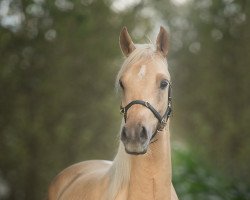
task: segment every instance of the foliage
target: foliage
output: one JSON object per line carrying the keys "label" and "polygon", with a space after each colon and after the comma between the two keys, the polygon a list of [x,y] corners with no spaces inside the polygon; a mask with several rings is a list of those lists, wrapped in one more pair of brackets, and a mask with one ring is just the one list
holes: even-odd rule
{"label": "foliage", "polygon": [[166,23],[170,30],[171,36],[169,64],[172,76],[174,89],[175,117],[173,129],[174,133],[179,134],[178,139],[183,138],[188,143],[193,144],[194,151],[199,153],[201,157],[205,157],[211,167],[215,168],[226,176],[247,182],[250,180],[250,173],[249,146],[250,140],[249,133],[250,125],[248,122],[250,119],[250,111],[249,102],[250,94],[249,90],[250,80],[250,29],[249,25],[250,13],[250,4],[246,1],[237,1],[225,0],[221,1],[211,0],[194,0],[182,5],[170,3],[163,7],[163,1],[152,2],[153,6],[162,14],[162,18]]}
{"label": "foliage", "polygon": [[[0,32],[0,88],[1,94],[0,105],[0,175],[10,188],[8,199],[30,200],[41,199],[45,194],[50,181],[61,170],[73,163],[89,159],[111,159],[115,152],[116,135],[119,129],[119,105],[115,97],[114,88],[115,75],[119,68],[117,57],[121,57],[118,42],[119,32],[123,24],[127,24],[132,29],[134,25],[133,20],[127,21],[134,18],[133,11],[119,15],[110,8],[110,3],[106,1],[77,1],[73,2],[67,1],[33,1],[13,1],[10,5],[11,13],[18,11],[20,16],[24,16],[20,26],[2,26]],[[2,195],[0,189],[0,200],[8,194]],[[140,21],[140,16],[136,19]]]}
{"label": "foliage", "polygon": [[230,179],[224,177],[220,174],[214,170],[210,169],[206,166],[204,161],[200,158],[194,152],[189,150],[178,143],[174,143],[173,148],[173,153],[172,157],[173,161],[173,183],[178,195],[180,199],[189,200],[197,200],[201,199],[210,200],[225,200],[223,199],[232,200],[245,200],[250,198],[250,190],[249,185],[243,182],[237,182]]}

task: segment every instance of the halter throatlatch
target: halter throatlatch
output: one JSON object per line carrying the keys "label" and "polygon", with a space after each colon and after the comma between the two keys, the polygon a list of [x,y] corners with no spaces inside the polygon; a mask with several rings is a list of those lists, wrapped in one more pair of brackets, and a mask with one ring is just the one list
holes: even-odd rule
{"label": "halter throatlatch", "polygon": [[169,118],[171,114],[172,110],[172,106],[171,89],[171,85],[169,81],[168,84],[169,85],[168,92],[168,105],[166,110],[163,116],[160,115],[160,114],[149,102],[141,100],[134,100],[132,101],[124,107],[121,104],[120,108],[120,112],[124,115],[124,120],[126,124],[127,117],[127,113],[130,108],[134,105],[138,104],[144,106],[150,110],[158,120],[158,124],[157,129],[153,135],[152,135],[151,139],[159,132],[163,130],[166,125]]}

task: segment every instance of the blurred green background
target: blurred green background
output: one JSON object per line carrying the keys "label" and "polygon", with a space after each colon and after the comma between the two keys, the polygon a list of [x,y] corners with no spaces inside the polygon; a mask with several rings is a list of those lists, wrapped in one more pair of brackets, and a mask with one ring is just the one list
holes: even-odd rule
{"label": "blurred green background", "polygon": [[250,102],[250,2],[245,0],[113,0],[0,0],[0,179],[0,200],[38,200],[45,197],[48,184],[57,173],[71,164],[88,159],[112,159],[116,153],[119,127],[121,118],[119,114],[119,95],[115,94],[114,87],[115,77],[123,60],[118,43],[119,32],[124,25],[128,27],[135,41],[139,43],[146,43],[150,38],[154,41],[160,25],[166,26],[170,35],[169,68],[172,75],[174,104],[174,115],[171,122],[173,173],[173,181],[180,199],[185,200],[250,200]]}

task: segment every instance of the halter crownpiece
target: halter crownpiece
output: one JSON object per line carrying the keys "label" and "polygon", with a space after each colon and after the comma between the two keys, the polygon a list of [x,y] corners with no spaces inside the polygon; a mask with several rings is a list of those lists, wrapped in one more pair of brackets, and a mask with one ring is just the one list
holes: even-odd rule
{"label": "halter crownpiece", "polygon": [[153,135],[152,135],[151,139],[159,132],[163,130],[166,125],[169,118],[172,112],[172,106],[171,89],[171,85],[169,81],[168,83],[169,87],[168,92],[168,105],[166,110],[163,116],[160,115],[160,114],[149,102],[141,100],[134,100],[132,101],[124,107],[121,104],[120,108],[120,112],[124,115],[124,120],[126,124],[127,117],[127,113],[130,108],[134,105],[138,104],[144,106],[150,110],[158,120],[158,124],[157,129]]}

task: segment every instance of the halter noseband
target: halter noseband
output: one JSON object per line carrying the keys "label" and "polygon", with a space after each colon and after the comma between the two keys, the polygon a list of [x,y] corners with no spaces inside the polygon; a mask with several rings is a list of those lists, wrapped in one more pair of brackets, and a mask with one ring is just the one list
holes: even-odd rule
{"label": "halter noseband", "polygon": [[150,110],[158,120],[158,124],[157,129],[153,135],[152,134],[151,141],[157,133],[163,130],[166,125],[169,118],[171,114],[172,110],[172,106],[171,89],[171,85],[169,81],[168,83],[169,87],[168,92],[168,105],[166,110],[163,116],[160,115],[160,114],[149,102],[141,100],[134,100],[132,101],[124,107],[121,104],[120,108],[120,112],[124,115],[124,120],[126,124],[127,117],[127,113],[130,108],[134,105],[138,104],[144,106]]}

